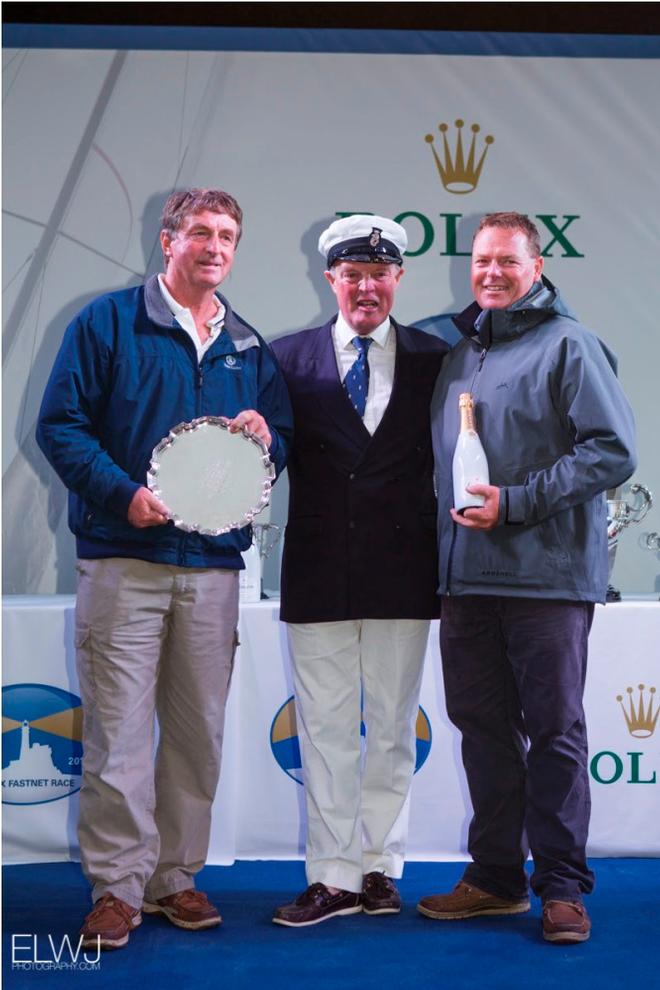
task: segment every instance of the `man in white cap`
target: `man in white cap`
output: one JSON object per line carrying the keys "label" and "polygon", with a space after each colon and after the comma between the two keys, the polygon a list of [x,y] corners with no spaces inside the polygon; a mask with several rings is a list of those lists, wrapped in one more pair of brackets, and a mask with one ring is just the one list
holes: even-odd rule
{"label": "man in white cap", "polygon": [[[307,805],[307,888],[296,900],[275,910],[274,922],[295,928],[363,910],[369,914],[395,914],[402,904],[394,881],[402,874],[407,829],[409,796],[416,758],[415,720],[430,619],[438,615],[434,509],[429,404],[446,345],[421,331],[398,324],[389,316],[402,275],[407,236],[400,224],[374,215],[356,215],[335,221],[320,237],[319,250],[326,262],[325,276],[337,298],[339,314],[325,325],[283,338],[273,344],[289,390],[294,411],[294,441],[289,460],[290,498],[283,563],[281,619],[288,624]],[[367,741],[362,755],[361,720]]]}

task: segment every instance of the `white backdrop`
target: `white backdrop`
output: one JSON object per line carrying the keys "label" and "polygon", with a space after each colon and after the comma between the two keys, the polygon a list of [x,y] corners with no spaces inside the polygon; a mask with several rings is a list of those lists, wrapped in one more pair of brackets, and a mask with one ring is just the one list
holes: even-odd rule
{"label": "white backdrop", "polygon": [[[16,756],[20,722],[27,721],[30,737],[18,760],[3,770],[3,825],[6,862],[46,861],[79,857],[76,835],[78,795],[59,797],[52,757],[69,773],[75,788],[80,783],[78,695],[73,638],[73,597],[8,598],[3,607],[5,685],[4,709],[5,753]],[[626,602],[595,609],[585,701],[589,732],[593,809],[589,853],[598,856],[659,856],[658,797],[660,790],[660,655],[660,603]],[[230,864],[236,858],[292,859],[302,857],[305,825],[303,786],[292,777],[292,761],[276,761],[277,743],[288,740],[277,714],[293,693],[284,628],[278,621],[278,601],[241,606],[239,647],[228,707],[222,773],[214,810],[209,862]],[[432,626],[420,701],[430,725],[430,749],[413,782],[408,858],[424,860],[464,859],[471,810],[461,763],[459,737],[445,713],[436,621]],[[628,726],[618,696],[630,718],[630,701],[638,716],[642,683],[642,723]],[[70,703],[53,698],[53,690],[74,695]],[[33,749],[35,744],[50,747],[48,752]],[[36,774],[38,782],[26,791]]]}
{"label": "white backdrop", "polygon": [[[92,296],[137,282],[158,266],[158,213],[169,190],[180,185],[222,186],[236,195],[246,212],[245,235],[225,290],[236,310],[270,338],[326,319],[334,310],[315,245],[319,233],[337,213],[363,211],[402,217],[412,246],[394,313],[401,320],[446,330],[448,320],[432,319],[460,310],[469,302],[467,253],[476,219],[489,210],[516,209],[540,218],[548,274],[585,323],[595,329],[620,356],[620,375],[638,419],[640,463],[636,478],[660,494],[660,467],[657,455],[659,336],[657,329],[657,260],[660,253],[660,143],[658,58],[596,58],[576,47],[575,56],[429,54],[367,54],[356,51],[151,51],[8,49],[4,50],[4,305],[5,321],[4,452],[4,590],[8,593],[73,592],[73,543],[66,526],[64,492],[34,445],[33,430],[43,387],[68,319]],[[614,580],[629,594],[660,592],[660,555],[642,546],[647,532],[660,529],[657,505],[643,525],[623,535]],[[440,124],[447,124],[450,155],[455,164],[458,119],[467,144],[477,124],[476,160],[492,136],[477,187],[461,194],[443,186],[426,135],[443,158]],[[285,513],[286,485],[277,488],[271,515],[280,523]],[[273,566],[267,583],[278,581]]]}

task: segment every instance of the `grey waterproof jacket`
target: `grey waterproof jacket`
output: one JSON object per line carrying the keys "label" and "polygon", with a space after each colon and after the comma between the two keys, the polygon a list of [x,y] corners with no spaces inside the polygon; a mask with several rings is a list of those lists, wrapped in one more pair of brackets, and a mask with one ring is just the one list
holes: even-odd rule
{"label": "grey waterproof jacket", "polygon": [[[616,360],[611,351],[570,312],[546,278],[532,286],[529,293],[506,310],[483,310],[475,303],[454,320],[464,336],[445,359],[435,387],[431,412],[438,508],[439,594],[480,594],[600,602],[605,601],[608,573],[605,491],[625,482],[636,468],[633,414],[616,377]],[[468,529],[453,523],[449,511],[453,504],[452,459],[459,428],[458,396],[468,390],[474,395],[478,430],[488,459],[491,484],[501,487],[499,525],[489,532]]]}

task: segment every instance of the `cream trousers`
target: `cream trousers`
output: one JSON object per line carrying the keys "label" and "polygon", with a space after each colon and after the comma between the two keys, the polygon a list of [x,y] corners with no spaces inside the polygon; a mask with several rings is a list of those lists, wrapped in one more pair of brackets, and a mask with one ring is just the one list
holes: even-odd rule
{"label": "cream trousers", "polygon": [[[364,874],[377,870],[397,879],[402,874],[408,825],[409,797],[416,756],[415,728],[424,659],[430,623],[426,620],[363,620],[288,625],[296,697],[297,719],[306,794],[307,822],[306,862],[308,883],[320,882],[350,891],[360,891]],[[364,748],[361,742],[361,713],[366,733]]]}

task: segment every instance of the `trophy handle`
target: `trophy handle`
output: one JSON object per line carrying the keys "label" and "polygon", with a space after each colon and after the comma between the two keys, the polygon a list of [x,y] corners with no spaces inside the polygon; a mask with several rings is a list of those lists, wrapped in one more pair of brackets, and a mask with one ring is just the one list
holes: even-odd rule
{"label": "trophy handle", "polygon": [[645,486],[638,483],[631,485],[630,491],[632,495],[636,496],[641,495],[641,500],[636,498],[636,504],[630,507],[631,518],[631,522],[639,523],[643,520],[653,505],[653,497],[651,491]]}
{"label": "trophy handle", "polygon": [[265,523],[263,524],[253,524],[254,538],[259,550],[262,561],[265,560],[278,542],[281,535],[281,529],[278,525],[271,523]]}

